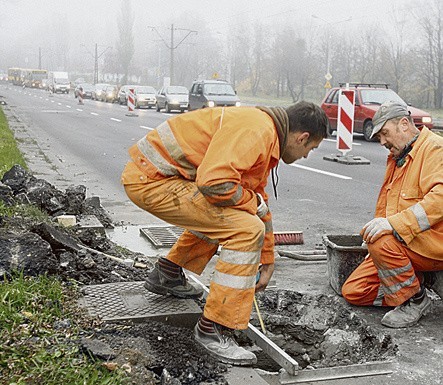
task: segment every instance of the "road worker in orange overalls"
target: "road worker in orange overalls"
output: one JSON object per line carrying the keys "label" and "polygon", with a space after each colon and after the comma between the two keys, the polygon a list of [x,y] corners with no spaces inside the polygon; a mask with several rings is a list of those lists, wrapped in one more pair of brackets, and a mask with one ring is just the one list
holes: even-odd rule
{"label": "road worker in orange overalls", "polygon": [[369,255],[350,276],[342,287],[342,293],[346,300],[355,305],[391,306],[396,308],[386,313],[381,322],[385,326],[395,328],[407,327],[416,324],[430,309],[431,301],[426,292],[425,286],[432,287],[443,299],[443,138],[432,132],[426,127],[419,129],[415,126],[406,105],[398,102],[385,102],[373,117],[374,128],[372,135],[378,137],[381,145],[390,150],[385,177],[376,206],[375,218],[364,226],[361,233],[368,247]]}
{"label": "road worker in orange overalls", "polygon": [[[182,268],[200,274],[221,245],[220,252],[203,313],[195,328],[195,340],[222,362],[241,365],[256,363],[256,355],[237,345],[227,330],[232,329],[247,329],[255,292],[266,289],[274,270],[274,242],[271,217],[267,204],[265,188],[271,169],[277,166],[280,158],[287,164],[306,157],[327,135],[328,120],[324,112],[316,104],[301,102],[287,108],[245,107],[208,108],[187,113],[167,120],[129,149],[131,160],[126,166],[122,175],[122,182],[129,197],[136,205],[167,222],[186,229],[167,256],[158,260],[144,285],[150,291],[161,295],[169,294],[182,298],[197,298],[203,293],[187,281]],[[261,264],[259,282],[255,281],[260,264]]]}

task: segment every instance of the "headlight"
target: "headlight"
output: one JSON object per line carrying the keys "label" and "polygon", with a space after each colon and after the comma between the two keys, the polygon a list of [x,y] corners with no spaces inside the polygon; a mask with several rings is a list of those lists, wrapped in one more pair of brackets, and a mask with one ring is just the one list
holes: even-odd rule
{"label": "headlight", "polygon": [[214,101],[208,101],[207,105],[208,103],[208,107],[214,107],[215,105]]}
{"label": "headlight", "polygon": [[235,104],[236,107],[240,107],[241,106],[241,102],[239,101],[238,100]]}
{"label": "headlight", "polygon": [[422,123],[432,123],[432,118],[430,117],[422,117]]}

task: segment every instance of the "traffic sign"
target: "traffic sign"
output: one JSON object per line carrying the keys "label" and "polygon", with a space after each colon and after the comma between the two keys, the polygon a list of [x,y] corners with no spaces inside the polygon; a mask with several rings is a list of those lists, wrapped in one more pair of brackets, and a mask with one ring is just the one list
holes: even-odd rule
{"label": "traffic sign", "polygon": [[324,86],[324,88],[328,89],[332,88],[331,83],[328,81],[327,81]]}

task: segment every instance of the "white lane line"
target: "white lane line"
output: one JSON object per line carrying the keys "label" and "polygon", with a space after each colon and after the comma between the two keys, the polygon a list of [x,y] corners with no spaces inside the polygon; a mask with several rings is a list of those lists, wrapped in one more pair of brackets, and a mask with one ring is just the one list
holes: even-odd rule
{"label": "white lane line", "polygon": [[329,172],[313,168],[301,165],[293,164],[289,164],[289,166],[295,167],[309,171],[310,171],[326,175],[331,176],[342,179],[348,180],[352,180],[352,177],[342,175]]}
{"label": "white lane line", "polygon": [[56,104],[61,105],[63,104],[59,102],[59,103]]}
{"label": "white lane line", "polygon": [[55,103],[55,101],[53,100],[50,101],[53,103]]}
{"label": "white lane line", "polygon": [[84,111],[82,110],[84,109],[77,108],[76,110],[80,112]]}
{"label": "white lane line", "polygon": [[66,106],[67,108],[71,108],[71,106],[67,105]]}
{"label": "white lane line", "polygon": [[121,122],[121,120],[119,119],[113,118],[111,118],[109,119],[117,122]]}
{"label": "white lane line", "polygon": [[99,114],[94,112],[92,112],[89,114],[96,116],[100,115]]}
{"label": "white lane line", "polygon": [[[326,141],[336,143],[336,139],[324,139],[324,141]],[[363,145],[361,143],[357,143],[353,142],[352,145],[359,146]]]}
{"label": "white lane line", "polygon": [[140,128],[143,128],[149,130],[154,130],[154,128],[149,127],[141,125]]}

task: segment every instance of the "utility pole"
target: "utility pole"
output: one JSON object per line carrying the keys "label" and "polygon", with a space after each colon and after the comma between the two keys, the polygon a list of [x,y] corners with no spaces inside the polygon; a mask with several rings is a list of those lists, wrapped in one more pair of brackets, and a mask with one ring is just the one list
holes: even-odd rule
{"label": "utility pole", "polygon": [[[160,34],[157,29],[156,27],[148,26],[157,33],[163,42],[170,51],[170,68],[169,72],[170,78],[170,83],[172,86],[174,79],[174,52],[184,41],[187,37],[193,33],[197,34],[198,32],[193,30],[178,28],[174,28],[174,24],[171,24],[171,29],[170,44],[168,44]],[[179,43],[175,45],[174,42],[174,31],[178,31],[177,30],[183,31],[187,31],[188,32],[184,37]]]}
{"label": "utility pole", "polygon": [[104,49],[99,55],[98,50],[98,45],[99,44],[95,43],[95,51],[94,53],[90,52],[84,44],[81,44],[81,46],[85,48],[88,53],[94,58],[94,75],[93,73],[94,84],[97,84],[98,82],[98,61],[99,59],[107,50],[113,48],[109,46]]}
{"label": "utility pole", "polygon": [[39,48],[39,60],[38,69],[42,69],[42,51],[40,46]]}

